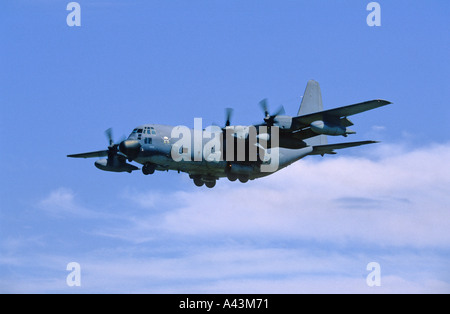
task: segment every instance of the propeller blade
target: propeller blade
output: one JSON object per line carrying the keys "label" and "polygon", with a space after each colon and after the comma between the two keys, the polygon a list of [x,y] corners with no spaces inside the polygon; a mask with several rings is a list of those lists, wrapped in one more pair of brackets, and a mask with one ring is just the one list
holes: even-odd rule
{"label": "propeller blade", "polygon": [[267,117],[269,116],[268,106],[267,99],[264,99],[260,101],[259,104],[263,110],[266,118]]}
{"label": "propeller blade", "polygon": [[278,110],[273,116],[275,116],[275,117],[279,115],[283,115],[285,114],[285,110],[283,106],[281,106]]}
{"label": "propeller blade", "polygon": [[109,141],[109,146],[115,145],[114,144],[114,142],[112,136],[112,128],[108,128],[105,132],[105,134],[107,137]]}
{"label": "propeller blade", "polygon": [[270,114],[268,108],[267,99],[263,99],[259,104],[264,111],[265,116],[264,119],[268,126],[272,126],[274,123],[274,121],[277,116],[285,114],[285,110],[283,106],[282,106],[277,110],[275,114],[271,115]]}
{"label": "propeller blade", "polygon": [[226,121],[225,126],[230,126],[231,122],[230,122],[233,111],[233,109],[231,108],[226,108]]}

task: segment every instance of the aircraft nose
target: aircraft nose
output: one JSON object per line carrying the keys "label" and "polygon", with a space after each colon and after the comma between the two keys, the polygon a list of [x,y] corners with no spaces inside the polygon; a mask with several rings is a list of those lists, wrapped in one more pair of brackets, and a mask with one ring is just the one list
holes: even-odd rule
{"label": "aircraft nose", "polygon": [[131,161],[135,159],[139,153],[141,146],[140,142],[137,140],[124,140],[126,141],[122,141],[119,145],[119,151],[126,155],[129,161]]}

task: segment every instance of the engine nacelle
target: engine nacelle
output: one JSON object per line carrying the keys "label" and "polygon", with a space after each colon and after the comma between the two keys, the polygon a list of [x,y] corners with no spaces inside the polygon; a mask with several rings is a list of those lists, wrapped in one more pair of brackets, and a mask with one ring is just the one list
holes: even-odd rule
{"label": "engine nacelle", "polygon": [[132,165],[125,162],[119,162],[118,160],[114,160],[114,162],[110,163],[109,164],[107,159],[102,159],[95,161],[95,166],[99,169],[104,171],[115,172],[127,172],[131,173],[134,170],[138,170],[138,168]]}
{"label": "engine nacelle", "polygon": [[310,126],[312,131],[318,134],[321,134],[335,136],[340,135],[347,136],[347,134],[354,134],[355,132],[348,129],[348,128],[338,125],[327,124],[326,122],[319,120],[311,123]]}
{"label": "engine nacelle", "polygon": [[275,117],[274,121],[274,125],[279,127],[281,129],[287,130],[291,129],[292,125],[292,117],[288,116],[283,116],[279,115]]}

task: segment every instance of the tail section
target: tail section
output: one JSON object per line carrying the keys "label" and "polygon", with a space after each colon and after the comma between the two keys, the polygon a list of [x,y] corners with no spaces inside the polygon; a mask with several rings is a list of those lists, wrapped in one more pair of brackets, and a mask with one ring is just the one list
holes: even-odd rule
{"label": "tail section", "polygon": [[[299,110],[297,115],[299,116],[313,113],[323,111],[323,106],[321,92],[319,83],[313,80],[309,80],[306,87]],[[310,146],[317,145],[325,145],[328,143],[326,135],[317,135],[319,136],[312,137],[303,141]]]}

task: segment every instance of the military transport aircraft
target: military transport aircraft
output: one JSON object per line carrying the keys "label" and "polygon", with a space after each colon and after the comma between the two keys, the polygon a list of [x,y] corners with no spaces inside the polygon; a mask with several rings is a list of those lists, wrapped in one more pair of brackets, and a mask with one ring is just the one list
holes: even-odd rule
{"label": "military transport aircraft", "polygon": [[128,138],[117,144],[113,142],[111,129],[105,131],[110,143],[107,150],[68,155],[75,158],[108,157],[95,161],[95,166],[103,171],[122,172],[131,172],[140,168],[127,162],[133,161],[142,165],[142,172],[146,175],[153,174],[156,170],[186,172],[197,186],[205,185],[210,188],[214,187],[218,179],[225,177],[232,181],[238,180],[242,183],[269,175],[308,155],[336,154],[335,150],[345,148],[375,143],[375,141],[363,141],[334,144],[328,144],[327,136],[345,136],[356,133],[347,128],[354,124],[347,118],[349,116],[390,104],[389,101],[379,99],[327,110],[324,111],[319,83],[311,79],[307,84],[297,116],[293,117],[285,115],[283,107],[274,114],[269,113],[266,99],[260,102],[265,115],[263,123],[249,126],[232,126],[230,121],[232,110],[228,108],[226,112],[226,122],[224,127],[195,128],[191,129],[181,126],[176,127],[156,124],[145,124],[135,128]]}

